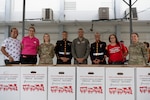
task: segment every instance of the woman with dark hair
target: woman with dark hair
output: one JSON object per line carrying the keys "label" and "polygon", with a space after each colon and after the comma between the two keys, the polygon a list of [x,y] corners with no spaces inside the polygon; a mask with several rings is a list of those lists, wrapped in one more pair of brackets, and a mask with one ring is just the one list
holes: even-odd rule
{"label": "woman with dark hair", "polygon": [[127,56],[127,50],[125,48],[124,44],[120,43],[118,40],[116,35],[115,34],[111,34],[109,37],[109,40],[110,44],[106,47],[107,51],[107,55],[109,59],[108,58],[108,63],[111,64],[124,64],[124,57]]}
{"label": "woman with dark hair", "polygon": [[1,47],[1,51],[5,56],[5,60],[4,61],[6,65],[9,64],[19,64],[20,62],[20,53],[21,49],[20,40],[17,39],[18,35],[18,29],[16,28],[12,28],[10,32],[10,37],[6,38],[3,42]]}
{"label": "woman with dark hair", "polygon": [[39,39],[35,37],[35,28],[31,26],[30,28],[29,26],[28,32],[28,36],[23,37],[21,44],[21,64],[36,64],[37,62],[37,52],[39,44]]}
{"label": "woman with dark hair", "polygon": [[144,44],[145,43],[139,42],[139,37],[138,33],[135,33],[135,32],[131,34],[131,40],[132,42],[129,47],[129,64],[132,65],[143,65],[147,64],[148,60],[148,55],[146,47]]}

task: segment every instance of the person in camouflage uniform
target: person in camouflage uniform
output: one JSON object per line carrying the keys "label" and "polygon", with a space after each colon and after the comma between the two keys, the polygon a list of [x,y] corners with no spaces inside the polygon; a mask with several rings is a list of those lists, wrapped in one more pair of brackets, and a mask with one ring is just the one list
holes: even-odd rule
{"label": "person in camouflage uniform", "polygon": [[55,53],[54,50],[54,45],[50,43],[50,35],[47,33],[45,33],[43,37],[44,42],[43,40],[44,43],[41,43],[38,50],[39,58],[39,64],[53,64],[53,58]]}
{"label": "person in camouflage uniform", "polygon": [[146,65],[148,60],[148,55],[147,57],[148,53],[147,55],[147,50],[144,44],[145,43],[139,42],[139,37],[138,33],[132,33],[131,36],[132,43],[130,44],[129,49],[129,63],[127,64],[134,65]]}

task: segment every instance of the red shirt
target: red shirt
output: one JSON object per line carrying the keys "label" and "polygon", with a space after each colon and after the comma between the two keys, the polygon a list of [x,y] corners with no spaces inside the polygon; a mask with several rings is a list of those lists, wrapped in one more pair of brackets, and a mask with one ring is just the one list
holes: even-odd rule
{"label": "red shirt", "polygon": [[113,46],[110,44],[107,46],[107,53],[109,58],[108,62],[110,63],[111,62],[115,62],[122,61],[123,63],[124,59],[124,52],[126,52],[126,49],[124,45],[122,44],[118,45],[120,44],[117,44]]}
{"label": "red shirt", "polygon": [[27,36],[23,38],[21,44],[22,42],[23,47],[21,53],[21,54],[28,55],[37,55],[37,49],[39,45],[39,39],[38,39],[35,37],[31,38],[28,36]]}

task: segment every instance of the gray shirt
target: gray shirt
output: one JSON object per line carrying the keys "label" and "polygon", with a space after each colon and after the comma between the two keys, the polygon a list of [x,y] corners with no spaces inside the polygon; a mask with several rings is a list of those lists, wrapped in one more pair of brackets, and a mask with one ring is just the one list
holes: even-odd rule
{"label": "gray shirt", "polygon": [[[84,58],[85,59],[85,63],[87,63],[87,59],[89,55],[90,51],[90,48],[88,39],[84,38],[83,37],[81,41],[79,38],[77,38],[73,40],[71,49],[73,57],[76,59],[77,57],[78,58]],[[76,62],[76,60],[75,60],[75,64]]]}

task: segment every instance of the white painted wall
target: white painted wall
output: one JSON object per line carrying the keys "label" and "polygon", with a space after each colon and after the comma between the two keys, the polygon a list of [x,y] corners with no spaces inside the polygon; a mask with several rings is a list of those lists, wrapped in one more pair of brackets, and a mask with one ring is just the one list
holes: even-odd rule
{"label": "white painted wall", "polygon": [[[65,10],[64,12],[65,16],[65,20],[95,20],[99,18],[98,15],[98,8],[101,7],[109,7],[109,18],[112,19],[114,18],[114,7],[117,7],[116,8],[116,12],[117,18],[121,18],[124,16],[124,12],[129,6],[122,0],[88,0],[90,1],[84,0],[64,0],[65,1],[76,2],[76,6],[75,10]],[[54,20],[56,21],[60,19],[60,17],[64,16],[63,13],[60,13],[61,6],[61,2],[62,0],[26,0],[26,19],[38,19],[42,18],[42,9],[45,8],[52,8],[54,12]],[[149,5],[150,1],[148,0],[139,0],[131,7],[136,7],[139,19],[140,20],[149,20],[150,18],[150,7]],[[13,21],[21,21],[22,19],[22,12],[23,6],[22,8],[23,2],[23,0],[12,0],[11,19]],[[1,3],[0,12],[0,21],[3,21],[5,18],[4,14],[5,10],[5,0],[1,0],[0,3]],[[114,1],[118,2],[115,4],[117,4],[116,6],[114,5]],[[136,0],[132,0],[133,3]],[[125,0],[128,2],[129,2],[129,0]]]}

